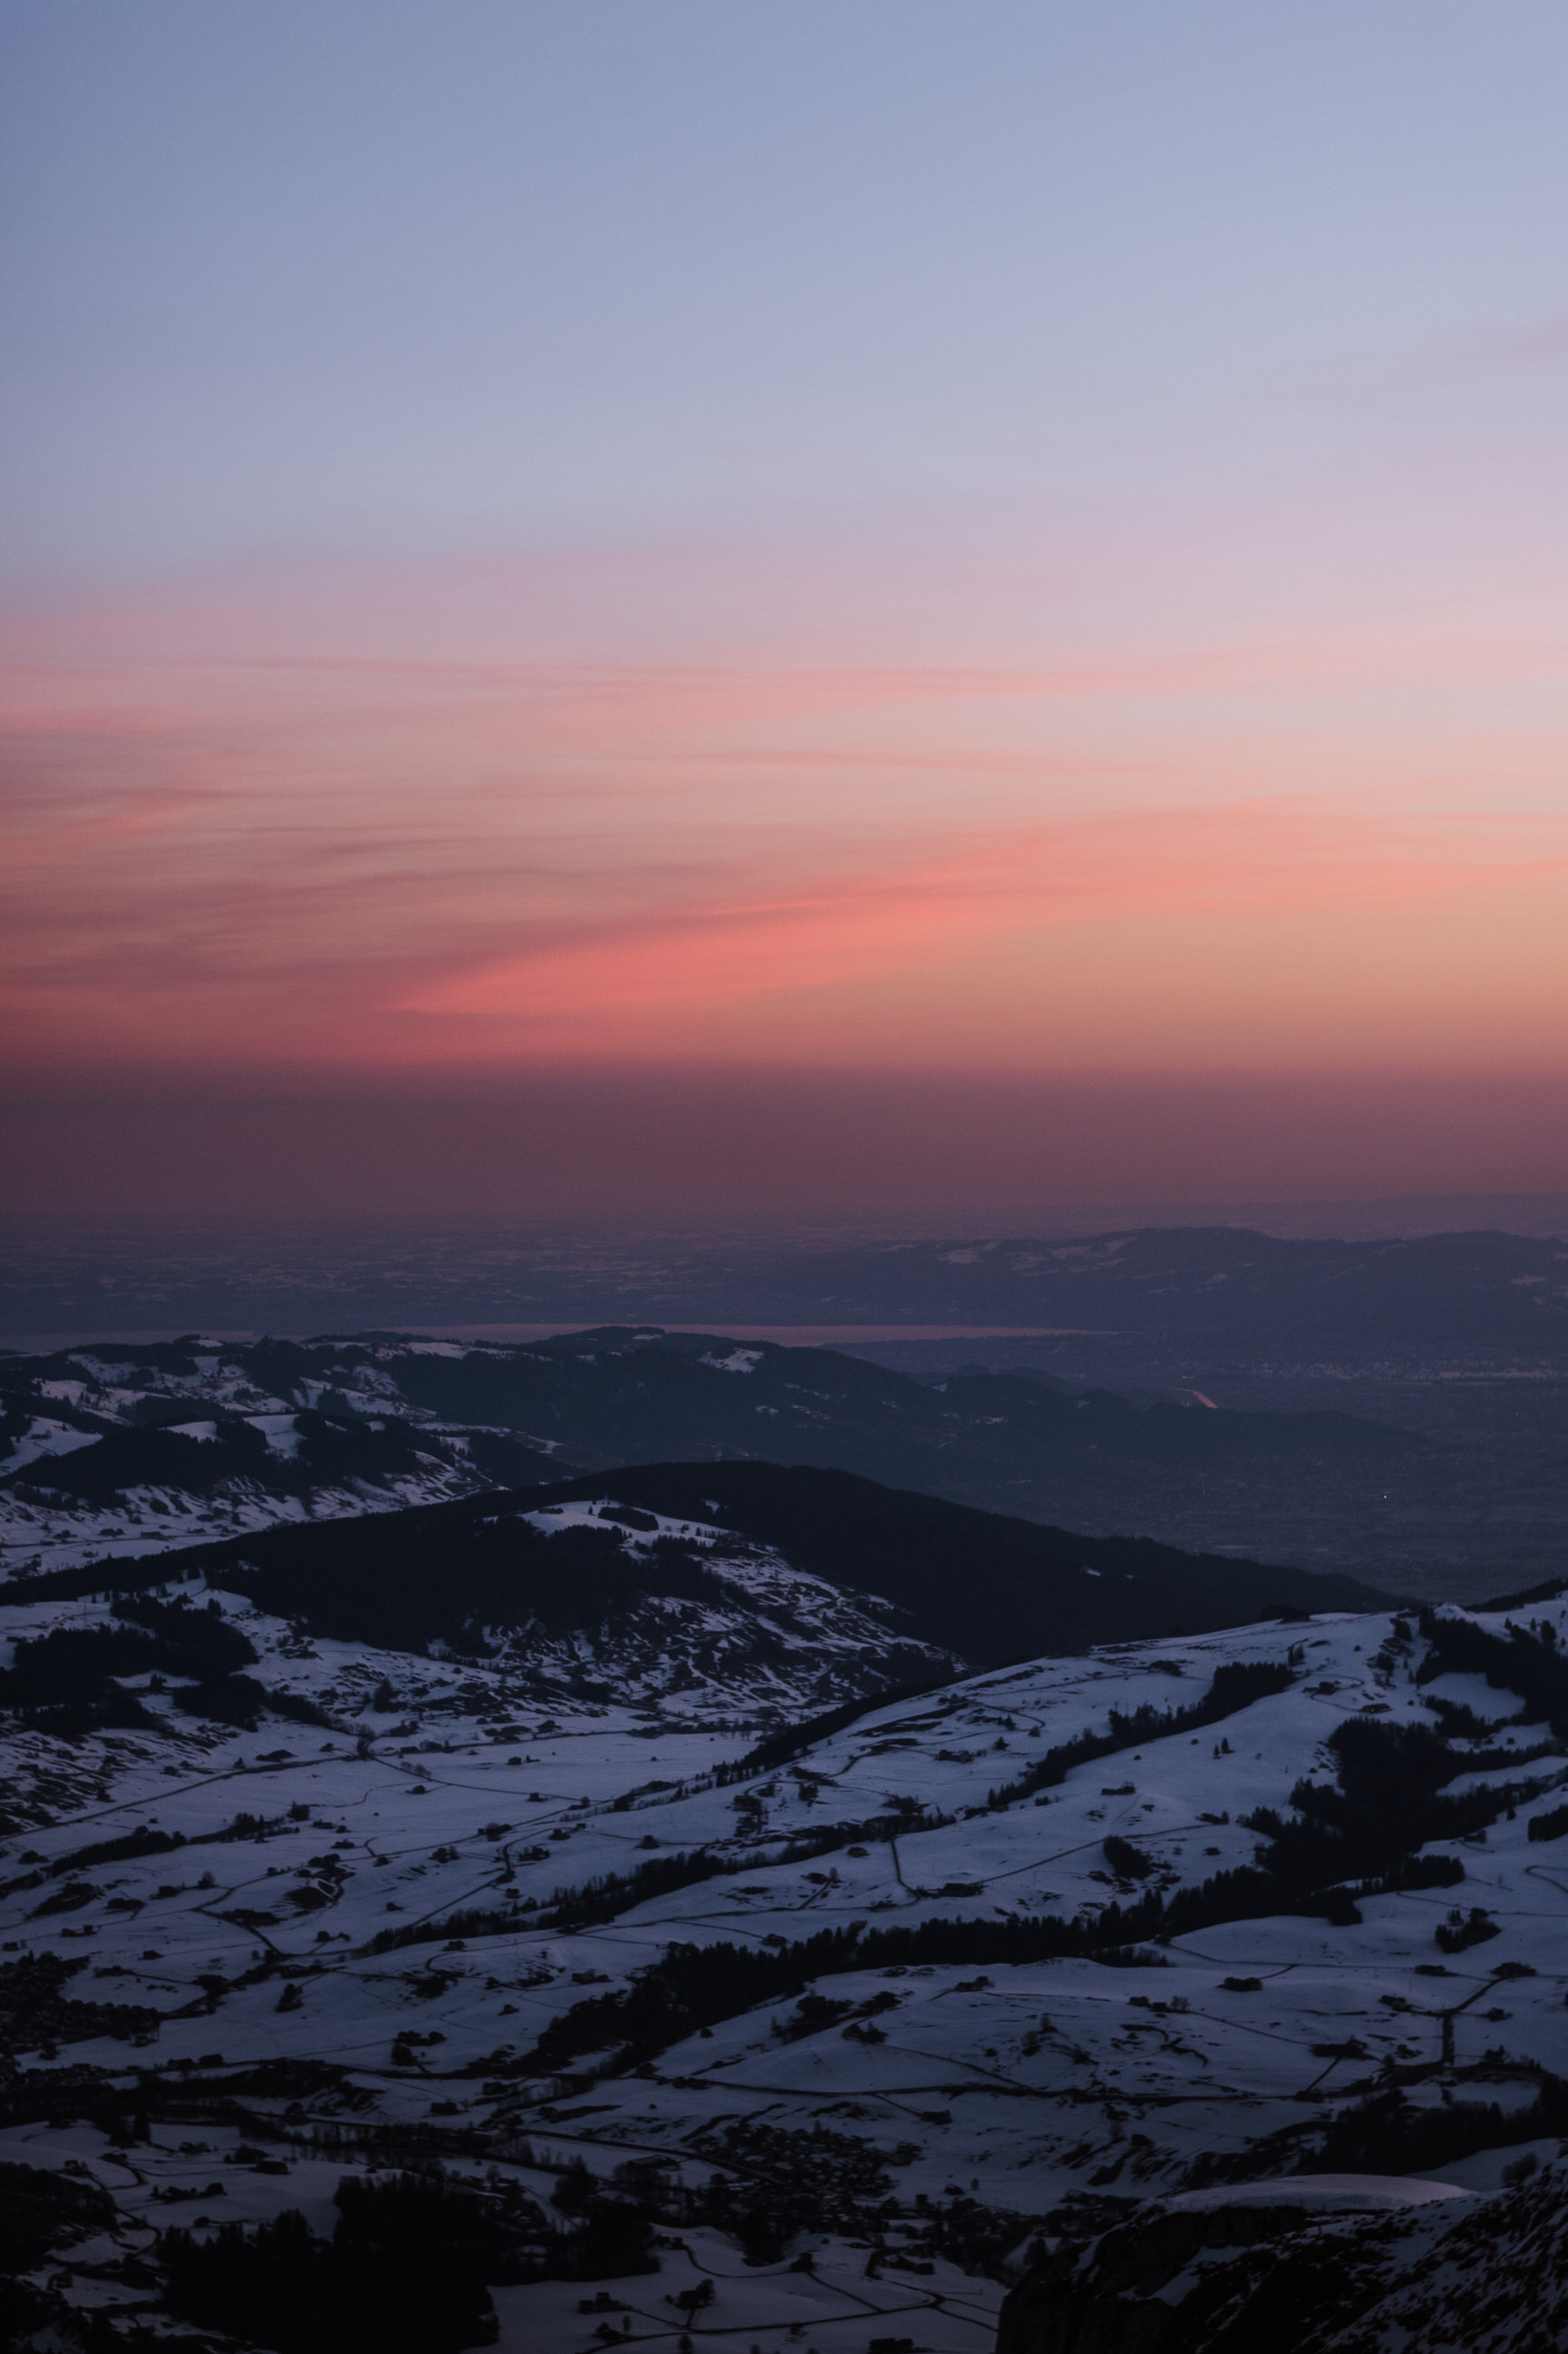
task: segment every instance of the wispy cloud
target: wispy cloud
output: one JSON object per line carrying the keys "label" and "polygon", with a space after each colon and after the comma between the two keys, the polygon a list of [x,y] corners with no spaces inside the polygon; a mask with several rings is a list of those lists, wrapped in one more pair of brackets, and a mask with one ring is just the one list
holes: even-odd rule
{"label": "wispy cloud", "polygon": [[[1028,663],[551,658],[464,660],[349,645],[332,617],[305,613],[292,653],[275,609],[234,606],[24,618],[0,715],[9,875],[1,970],[16,1034],[45,1057],[195,1056],[242,1067],[289,1056],[372,1066],[560,1055],[1061,1058],[1070,1002],[1078,1040],[1125,1062],[1141,1040],[1159,1061],[1237,1051],[1237,1005],[1254,1008],[1246,1051],[1267,1056],[1269,1023],[1295,1040],[1315,1005],[1322,1055],[1351,1051],[1367,1025],[1437,1050],[1455,1027],[1455,973],[1488,963],[1468,1000],[1504,1039],[1543,1038],[1535,938],[1567,912],[1561,780],[1568,720],[1544,643],[1470,628],[1463,614],[1385,619],[1381,630],[1271,627],[1219,637],[1132,631]],[[1361,974],[1360,1007],[1335,999],[1333,972]]]}

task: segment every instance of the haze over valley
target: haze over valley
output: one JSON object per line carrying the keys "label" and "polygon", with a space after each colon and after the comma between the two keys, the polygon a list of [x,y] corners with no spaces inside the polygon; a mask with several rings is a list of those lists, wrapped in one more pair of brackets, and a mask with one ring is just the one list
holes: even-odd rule
{"label": "haze over valley", "polygon": [[[177,1420],[184,1401],[218,1405],[226,1437],[255,1458],[235,1493],[200,1510],[269,1514],[306,1479],[291,1452],[337,1448],[343,1471],[405,1500],[528,1477],[539,1449],[574,1469],[663,1458],[758,1458],[823,1464],[1044,1522],[1336,1571],[1396,1593],[1452,1600],[1563,1573],[1568,1499],[1568,1255],[1554,1238],[1482,1230],[1349,1241],[1283,1236],[1224,1225],[1025,1239],[535,1236],[509,1229],[359,1235],[345,1251],[331,1232],[212,1235],[182,1261],[174,1237],[78,1238],[69,1263],[32,1233],[11,1246],[10,1313],[79,1315],[111,1288],[122,1331],[146,1330],[159,1310],[201,1305],[217,1333],[276,1310],[253,1341],[214,1342],[175,1358],[114,1331],[0,1363],[13,1455],[0,1459],[0,1542],[7,1547],[134,1539],[109,1506],[116,1478],[145,1486],[124,1450],[167,1445],[125,1433]],[[108,1455],[81,1455],[39,1520],[15,1520],[29,1451],[62,1446],[74,1416],[79,1441],[118,1432]],[[286,1417],[302,1408],[338,1418],[300,1436]],[[205,1497],[226,1486],[212,1453],[201,1458]],[[69,1411],[37,1413],[40,1384]],[[341,1334],[273,1345],[264,1333]],[[332,1486],[326,1453],[308,1484]],[[285,1417],[266,1445],[260,1420]]]}

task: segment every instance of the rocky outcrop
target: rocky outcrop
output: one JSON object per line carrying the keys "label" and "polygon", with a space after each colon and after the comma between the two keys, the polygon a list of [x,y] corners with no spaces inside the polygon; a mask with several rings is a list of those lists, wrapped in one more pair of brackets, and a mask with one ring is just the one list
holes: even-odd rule
{"label": "rocky outcrop", "polygon": [[1050,2254],[1012,2292],[1001,2311],[997,2354],[1254,2354],[1271,2346],[1308,2354],[1558,2354],[1568,2345],[1568,2170],[1549,2169],[1531,2184],[1491,2197],[1442,2196],[1447,2186],[1390,2182],[1381,2192],[1309,2189],[1295,2199],[1285,2183],[1150,2205],[1109,2231],[1086,2250]]}
{"label": "rocky outcrop", "polygon": [[1106,2233],[1084,2256],[1065,2251],[1047,2257],[1013,2290],[1002,2307],[997,2354],[1183,2354],[1196,2343],[1187,2327],[1186,2306],[1216,2264],[1298,2233],[1313,2218],[1306,2206],[1236,2204],[1204,2208],[1173,2205],[1150,2209]]}

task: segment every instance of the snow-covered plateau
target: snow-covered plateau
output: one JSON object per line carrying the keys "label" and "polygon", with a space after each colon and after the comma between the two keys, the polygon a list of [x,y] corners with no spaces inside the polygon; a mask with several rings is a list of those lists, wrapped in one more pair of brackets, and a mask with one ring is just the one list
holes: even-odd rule
{"label": "snow-covered plateau", "polygon": [[[334,1633],[168,1554],[130,1592],[34,1576],[0,1606],[8,1656],[0,1988],[7,2048],[0,2133],[19,2344],[461,2348],[570,2354],[617,2343],[821,2354],[982,2354],[1002,2334],[1013,2354],[1254,2346],[1269,2277],[1362,2303],[1311,2344],[1515,2353],[1559,2343],[1568,2080],[1568,1600],[1484,1612],[1330,1612],[960,1673],[931,1646],[914,1697],[848,1701],[793,1729],[750,1650],[733,1674],[678,1628],[679,1675],[640,1621],[636,1669],[585,1690],[572,1642],[405,1646]],[[618,1516],[626,1557],[683,1545],[742,1603],[779,1605],[816,1665],[879,1638],[874,1610],[711,1527],[645,1511]],[[600,1521],[591,1495],[533,1518],[546,1551]],[[1457,2279],[1493,2289],[1447,2338]]]}

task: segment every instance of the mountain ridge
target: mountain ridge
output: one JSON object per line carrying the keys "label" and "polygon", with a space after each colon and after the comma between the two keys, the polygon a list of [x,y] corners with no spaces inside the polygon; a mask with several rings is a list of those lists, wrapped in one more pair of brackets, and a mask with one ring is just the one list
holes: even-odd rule
{"label": "mountain ridge", "polygon": [[[1064,1234],[1043,1223],[1001,1235],[937,1226],[925,1236],[825,1234],[521,1235],[510,1230],[243,1229],[181,1236],[177,1250],[148,1236],[63,1237],[20,1233],[11,1250],[5,1326],[16,1332],[85,1331],[103,1321],[107,1290],[121,1325],[313,1331],[450,1321],[601,1323],[630,1319],[689,1324],[960,1323],[1126,1325],[1167,1330],[1177,1309],[1201,1313],[1203,1329],[1243,1336],[1312,1330],[1335,1347],[1563,1347],[1564,1244],[1558,1235],[1479,1226],[1405,1235],[1273,1235],[1234,1218],[1145,1225],[1110,1216]],[[1217,1273],[1237,1285],[1230,1301],[1202,1297]],[[1543,1288],[1548,1315],[1518,1295]]]}
{"label": "mountain ridge", "polygon": [[1289,1415],[1218,1410],[1167,1398],[1132,1401],[1103,1388],[1023,1373],[960,1372],[927,1383],[847,1353],[636,1327],[598,1327],[524,1345],[446,1343],[396,1333],[323,1337],[312,1342],[111,1344],[0,1363],[9,1454],[0,1461],[0,1534],[10,1558],[134,1552],[153,1535],[182,1545],[286,1519],[400,1509],[562,1470],[694,1458],[802,1461],[1102,1535],[1134,1531],[1204,1552],[1204,1498],[1238,1492],[1378,1495],[1395,1478],[1414,1479],[1429,1450],[1420,1437],[1332,1411]]}
{"label": "mountain ridge", "polygon": [[[273,1527],[212,1543],[12,1581],[0,1599],[26,1609],[106,1593],[133,1596],[199,1581],[294,1624],[302,1634],[505,1665],[533,1691],[652,1700],[705,1688],[715,1707],[773,1723],[895,1688],[927,1684],[1031,1655],[1082,1652],[1094,1645],[1386,1606],[1393,1598],[1344,1578],[1161,1547],[1147,1540],[1091,1539],[809,1466],[696,1463],[643,1466],[362,1517]],[[97,1661],[86,1661],[87,1691],[102,1691]]]}

